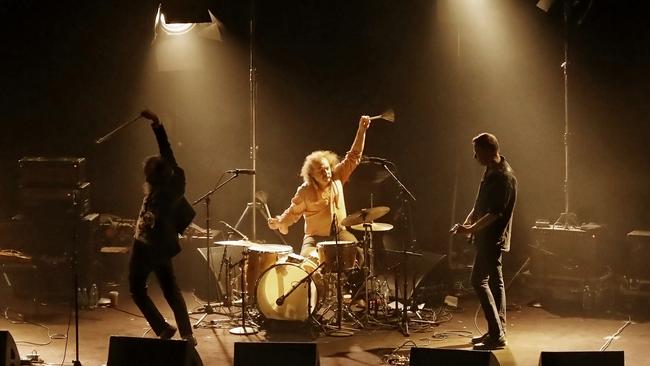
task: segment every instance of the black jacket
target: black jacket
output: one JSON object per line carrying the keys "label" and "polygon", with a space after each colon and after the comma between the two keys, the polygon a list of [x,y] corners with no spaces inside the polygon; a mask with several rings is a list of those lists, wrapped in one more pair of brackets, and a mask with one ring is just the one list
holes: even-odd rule
{"label": "black jacket", "polygon": [[177,238],[191,222],[195,215],[195,212],[184,197],[186,181],[183,169],[179,167],[175,159],[165,131],[163,125],[157,127],[152,127],[158,144],[161,158],[167,162],[172,168],[172,176],[167,182],[159,186],[152,187],[150,192],[145,195],[138,217],[136,232],[136,243],[149,247],[153,255],[164,257],[172,257],[180,252],[181,249]]}

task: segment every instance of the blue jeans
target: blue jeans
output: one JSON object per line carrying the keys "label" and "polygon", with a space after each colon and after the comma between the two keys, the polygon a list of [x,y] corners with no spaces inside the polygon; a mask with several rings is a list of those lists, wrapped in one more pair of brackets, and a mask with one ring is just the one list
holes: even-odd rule
{"label": "blue jeans", "polygon": [[476,293],[485,316],[488,326],[488,334],[495,339],[501,336],[505,335],[506,323],[506,300],[505,289],[502,271],[502,252],[498,246],[491,246],[479,245],[477,249],[470,281]]}

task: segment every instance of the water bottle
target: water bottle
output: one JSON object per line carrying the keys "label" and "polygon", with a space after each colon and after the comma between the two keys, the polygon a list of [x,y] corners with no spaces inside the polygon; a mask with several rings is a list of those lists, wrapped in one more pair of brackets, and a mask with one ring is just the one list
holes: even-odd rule
{"label": "water bottle", "polygon": [[97,304],[99,300],[99,294],[97,284],[93,283],[90,290],[88,303],[88,307],[92,310],[96,309],[97,308]]}

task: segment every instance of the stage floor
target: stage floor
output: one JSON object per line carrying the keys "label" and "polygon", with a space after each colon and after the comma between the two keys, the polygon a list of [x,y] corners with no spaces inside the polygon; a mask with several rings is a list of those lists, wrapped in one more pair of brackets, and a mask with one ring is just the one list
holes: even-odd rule
{"label": "stage floor", "polygon": [[[320,336],[314,339],[305,331],[285,329],[277,331],[264,331],[248,336],[235,336],[228,333],[231,324],[223,323],[221,328],[201,328],[194,330],[198,343],[197,349],[205,365],[233,365],[234,342],[283,341],[316,341],[318,345],[322,365],[383,365],[382,356],[404,344],[404,355],[412,344],[422,347],[437,347],[470,350],[469,337],[471,333],[478,334],[473,320],[478,303],[471,295],[460,299],[460,309],[451,312],[452,318],[442,324],[412,331],[410,337],[405,337],[396,329],[374,329],[362,330],[349,337]],[[508,314],[508,348],[494,352],[501,365],[537,365],[540,351],[599,350],[609,337],[625,324],[628,316],[622,314],[594,317],[584,317],[577,312],[573,315],[526,305],[530,297],[514,293],[509,297],[509,304],[515,304]],[[66,334],[69,319],[66,305],[36,306],[14,299],[2,302],[11,305],[0,321],[0,328],[9,330],[18,344],[19,352],[22,358],[35,349],[46,364],[61,364],[66,351],[65,364],[71,364],[75,354],[74,324],[70,327],[67,348],[65,339],[48,339],[55,334]],[[141,337],[149,328],[124,289],[120,295],[118,308],[102,308],[95,310],[85,310],[80,313],[80,360],[83,365],[104,365],[107,361],[109,337],[115,335]],[[627,366],[648,365],[650,322],[632,318],[632,323],[613,341],[607,350],[624,350]],[[151,288],[152,295],[166,317],[174,320],[155,283]],[[194,308],[200,305],[192,293],[185,292],[188,307]],[[17,313],[23,314],[28,323],[19,324],[11,321],[18,319]],[[485,324],[480,313],[478,324],[484,330]],[[278,353],[276,361],[281,362],[282,355]],[[154,337],[150,331],[144,336]],[[277,364],[264,360],[263,364]],[[219,319],[212,314],[208,319]]]}

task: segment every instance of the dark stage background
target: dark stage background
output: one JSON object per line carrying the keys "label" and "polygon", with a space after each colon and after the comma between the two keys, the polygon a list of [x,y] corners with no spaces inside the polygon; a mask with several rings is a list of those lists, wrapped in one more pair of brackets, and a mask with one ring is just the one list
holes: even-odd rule
{"label": "dark stage background", "polygon": [[[482,170],[472,159],[471,137],[486,130],[499,136],[503,151],[516,171],[520,183],[511,259],[524,258],[531,238],[529,230],[537,218],[556,219],[563,210],[564,151],[563,144],[562,18],[557,6],[547,14],[536,8],[535,1],[508,0],[492,1],[316,1],[257,1],[256,57],[258,82],[258,189],[268,192],[271,211],[277,215],[285,208],[300,182],[298,175],[304,156],[313,150],[327,148],[343,154],[351,144],[360,114],[378,114],[388,106],[396,109],[397,123],[375,122],[368,133],[365,155],[384,157],[397,163],[400,176],[417,198],[413,213],[418,248],[445,252],[451,222],[461,220],[471,207]],[[188,174],[188,198],[196,198],[211,188],[225,169],[249,167],[248,9],[244,1],[210,2],[209,6],[223,23],[223,41],[170,39],[161,34],[152,44],[156,3],[152,1],[0,1],[2,36],[0,118],[3,127],[0,136],[0,213],[5,220],[17,212],[17,159],[27,155],[87,156],[92,182],[92,209],[134,218],[139,207],[142,191],[141,161],[156,152],[154,138],[144,121],[129,128],[107,143],[97,146],[92,141],[147,107],[159,113],[166,125],[178,159]],[[650,157],[648,153],[650,76],[650,33],[647,7],[642,0],[596,0],[584,18],[587,0],[577,7],[570,36],[571,208],[583,222],[606,223],[617,242],[632,228],[650,227]],[[393,210],[385,221],[392,222],[399,207],[394,183],[368,184],[377,167],[362,165],[346,189],[349,213],[369,205],[371,191],[376,205],[389,205]],[[250,177],[242,176],[213,198],[214,219],[234,223],[250,199]],[[302,234],[302,221],[290,229],[290,241],[298,248]],[[258,236],[278,242],[261,224]],[[196,222],[203,223],[202,208]]]}

